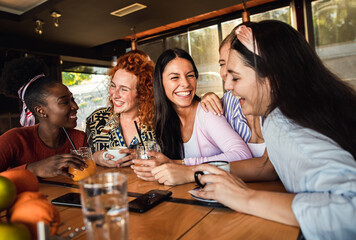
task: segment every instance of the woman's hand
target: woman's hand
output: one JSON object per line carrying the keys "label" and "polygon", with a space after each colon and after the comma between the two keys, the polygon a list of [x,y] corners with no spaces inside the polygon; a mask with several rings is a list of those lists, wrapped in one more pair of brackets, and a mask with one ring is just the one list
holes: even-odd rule
{"label": "woman's hand", "polygon": [[63,175],[71,178],[75,177],[68,173],[68,166],[73,168],[82,170],[88,167],[81,157],[81,156],[70,154],[59,154],[48,158],[35,162],[28,164],[26,168],[32,172],[37,176],[46,178],[49,177],[53,177]]}
{"label": "woman's hand", "polygon": [[160,183],[166,185],[177,185],[186,183],[195,181],[194,180],[194,172],[191,170],[196,166],[190,166],[180,165],[172,163],[167,163],[154,168],[153,168],[151,172],[155,179]]}
{"label": "woman's hand", "polygon": [[215,93],[209,92],[202,97],[201,101],[201,105],[202,107],[205,112],[209,112],[209,111],[215,114],[220,116],[223,114],[223,110],[222,106],[221,101],[218,96]]}
{"label": "woman's hand", "polygon": [[214,166],[207,164],[203,164],[193,168],[193,171],[207,171],[211,173],[203,175],[200,180],[203,184],[208,183],[202,190],[194,190],[188,191],[192,194],[199,197],[209,199],[214,199],[228,207],[234,210],[278,222],[294,226],[300,226],[292,210],[292,203],[296,194],[256,190],[249,189],[243,181],[229,173]]}
{"label": "woman's hand", "polygon": [[105,150],[100,150],[102,151],[98,151],[94,153],[93,152],[93,157],[96,164],[101,166],[108,167],[116,167],[117,165],[117,163],[115,161],[111,160],[112,158],[113,160],[114,156],[108,153],[105,156],[110,159],[106,161],[103,157],[103,153],[107,151]]}
{"label": "woman's hand", "polygon": [[151,174],[152,169],[165,163],[169,163],[173,162],[172,160],[167,157],[162,153],[153,151],[147,151],[147,155],[148,155],[152,158],[145,160],[147,159],[135,159],[131,161],[135,164],[130,166],[131,167],[137,175],[140,178],[147,181],[156,181],[156,180],[152,174],[152,172]]}
{"label": "woman's hand", "polygon": [[116,166],[119,167],[124,167],[129,166],[133,164],[132,160],[135,159],[136,159],[136,153],[137,153],[136,149],[122,149],[118,152],[122,153],[126,153],[128,155],[116,161]]}
{"label": "woman's hand", "polygon": [[96,163],[97,164],[101,166],[110,167],[123,167],[128,166],[132,164],[132,160],[136,158],[136,150],[134,149],[122,149],[118,152],[123,153],[127,153],[128,155],[116,161],[110,160],[114,158],[114,156],[108,153],[105,154],[105,157],[109,159],[107,160],[103,158],[103,153],[107,151],[105,150],[98,151],[93,154],[93,157]]}
{"label": "woman's hand", "polygon": [[204,164],[194,167],[193,169],[194,172],[199,171],[207,171],[212,174],[206,174],[201,177],[200,182],[203,184],[208,183],[203,189],[199,190],[195,190],[189,191],[194,195],[203,198],[216,200],[221,203],[228,207],[237,211],[243,212],[247,205],[249,198],[253,195],[253,190],[249,189],[245,183],[240,179],[227,172],[216,167],[208,164]]}

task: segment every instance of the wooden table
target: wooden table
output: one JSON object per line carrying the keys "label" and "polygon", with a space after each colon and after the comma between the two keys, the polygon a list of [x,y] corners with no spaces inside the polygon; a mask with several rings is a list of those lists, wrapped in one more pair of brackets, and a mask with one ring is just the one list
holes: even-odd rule
{"label": "wooden table", "polygon": [[[129,213],[129,238],[134,240],[145,239],[247,239],[297,239],[300,229],[253,216],[240,213],[224,208],[217,208],[172,202],[166,201],[153,208],[145,213]],[[131,168],[113,169],[98,167],[98,172],[118,171],[128,176],[128,192],[140,193],[144,193],[152,189],[172,190],[172,197],[176,198],[194,200],[187,191],[196,187],[194,183],[175,186],[167,186],[161,185],[155,182],[147,182],[137,178]],[[70,231],[65,232],[69,225],[73,228],[84,226],[82,212],[80,208],[56,206],[60,212],[62,224],[58,232],[63,236],[67,236]],[[79,189],[58,186],[42,183],[40,185],[40,191],[48,196],[49,201],[69,192],[79,192]],[[280,181],[274,182],[248,183],[249,187],[256,189],[262,189],[272,191],[286,191]],[[77,184],[70,179],[62,177],[57,177],[45,180],[67,183]],[[86,235],[83,231],[73,239],[86,239]],[[129,201],[133,199],[133,197],[129,197]]]}

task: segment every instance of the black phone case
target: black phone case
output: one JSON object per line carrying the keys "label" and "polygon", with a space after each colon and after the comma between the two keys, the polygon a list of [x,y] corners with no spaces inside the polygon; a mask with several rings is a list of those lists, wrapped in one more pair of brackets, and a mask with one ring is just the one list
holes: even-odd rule
{"label": "black phone case", "polygon": [[172,191],[158,190],[152,190],[144,194],[129,202],[129,211],[137,212],[141,213],[145,212],[150,209],[167,199],[172,195]]}
{"label": "black phone case", "polygon": [[66,194],[61,196],[57,198],[52,200],[52,204],[64,206],[79,207],[80,209],[81,205],[80,194],[78,193],[68,193]]}

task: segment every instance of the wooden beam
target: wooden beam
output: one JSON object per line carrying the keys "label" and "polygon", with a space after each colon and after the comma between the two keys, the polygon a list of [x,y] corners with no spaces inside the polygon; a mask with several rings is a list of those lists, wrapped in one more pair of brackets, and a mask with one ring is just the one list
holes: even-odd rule
{"label": "wooden beam", "polygon": [[[205,20],[235,12],[243,10],[243,4],[241,3],[236,5],[222,9],[203,14],[190,18],[179,21],[162,26],[152,29],[138,33],[136,33],[136,37],[139,39],[149,36],[153,35],[173,29],[188,25]],[[249,8],[256,7],[256,6],[272,2],[274,2],[277,0],[252,0],[246,2],[246,7]],[[123,38],[123,40],[127,40],[127,41],[132,39],[132,35]]]}

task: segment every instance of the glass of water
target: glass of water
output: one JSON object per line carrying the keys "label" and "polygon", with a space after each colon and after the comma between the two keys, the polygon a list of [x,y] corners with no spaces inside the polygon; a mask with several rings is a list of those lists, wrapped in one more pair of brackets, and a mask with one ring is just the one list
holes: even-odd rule
{"label": "glass of water", "polygon": [[92,240],[109,240],[113,239],[124,240],[128,240],[128,211],[127,188],[127,177],[123,174],[116,172],[108,172],[110,173],[97,174],[84,179],[79,182],[80,187],[82,208],[84,219],[86,225],[87,239]]}

